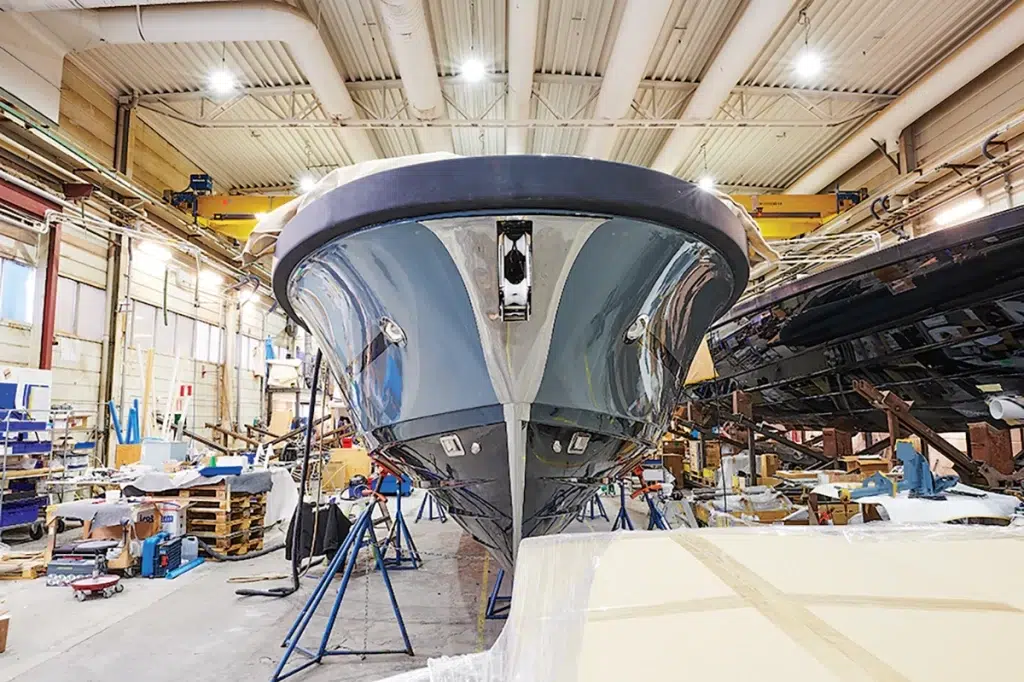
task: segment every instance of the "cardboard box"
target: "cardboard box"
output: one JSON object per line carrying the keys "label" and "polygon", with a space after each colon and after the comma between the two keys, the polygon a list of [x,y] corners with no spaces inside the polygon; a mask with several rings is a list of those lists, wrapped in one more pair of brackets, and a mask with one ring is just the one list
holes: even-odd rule
{"label": "cardboard box", "polygon": [[187,502],[162,502],[157,504],[160,512],[160,530],[167,533],[173,538],[182,536],[186,534],[187,520]]}
{"label": "cardboard box", "polygon": [[142,453],[142,444],[120,444],[116,446],[114,467],[119,468],[124,465],[135,464],[140,461]]}

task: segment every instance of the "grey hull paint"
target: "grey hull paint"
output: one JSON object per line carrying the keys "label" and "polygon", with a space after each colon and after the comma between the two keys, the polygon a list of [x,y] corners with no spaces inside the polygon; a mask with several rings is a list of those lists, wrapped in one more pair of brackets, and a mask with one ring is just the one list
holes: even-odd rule
{"label": "grey hull paint", "polygon": [[[520,538],[563,530],[600,482],[630,470],[656,442],[667,421],[687,367],[707,326],[723,311],[735,288],[732,271],[718,252],[685,231],[635,220],[534,215],[535,235],[534,309],[528,322],[503,322],[497,319],[496,221],[510,216],[472,217],[381,225],[343,236],[315,250],[293,273],[289,287],[290,302],[321,343],[333,372],[341,379],[355,419],[380,456],[433,488],[454,519],[511,568]],[[380,319],[394,320],[407,335],[403,344],[382,342]],[[623,333],[641,314],[650,319],[643,337],[630,344]],[[441,436],[457,436],[461,451],[453,456],[442,447]],[[583,452],[570,452],[570,443],[582,433],[590,439]]]}

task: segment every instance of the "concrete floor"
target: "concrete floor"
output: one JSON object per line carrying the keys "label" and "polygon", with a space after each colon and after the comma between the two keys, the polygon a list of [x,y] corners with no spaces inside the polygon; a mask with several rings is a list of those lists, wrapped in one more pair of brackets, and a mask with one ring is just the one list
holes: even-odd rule
{"label": "concrete floor", "polygon": [[[283,599],[235,596],[234,589],[246,586],[227,583],[227,578],[289,571],[282,551],[246,562],[205,565],[173,581],[136,579],[124,581],[126,591],[112,598],[75,602],[69,588],[47,587],[43,580],[0,582],[0,599],[11,613],[7,652],[0,656],[0,682],[113,682],[143,680],[150,682],[268,680],[282,652],[280,643],[315,583],[312,575],[306,578],[299,593]],[[391,571],[392,581],[416,655],[380,655],[360,661],[357,657],[334,657],[296,677],[301,680],[375,680],[427,664],[427,658],[480,651],[492,645],[504,622],[483,619],[487,593],[498,568],[481,547],[452,522],[423,521],[410,527],[425,564],[419,571]],[[372,572],[352,579],[330,646],[401,648],[401,638],[378,573]],[[312,646],[325,621],[333,591],[320,607],[302,644]],[[601,520],[572,524],[571,532],[606,531],[609,525]],[[419,505],[418,495],[404,507],[410,524]],[[646,524],[646,518],[631,511],[635,524]],[[278,581],[249,585],[258,588],[286,583]],[[616,503],[606,501],[610,516],[617,511]],[[27,550],[32,545],[14,545],[19,550]]]}

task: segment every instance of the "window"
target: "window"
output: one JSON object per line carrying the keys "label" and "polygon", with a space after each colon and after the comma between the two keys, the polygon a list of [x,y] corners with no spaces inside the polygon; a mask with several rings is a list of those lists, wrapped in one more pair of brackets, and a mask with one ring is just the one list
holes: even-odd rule
{"label": "window", "polygon": [[78,283],[65,277],[58,277],[55,326],[57,332],[68,334],[76,334],[76,315]]}
{"label": "window", "polygon": [[166,324],[163,323],[165,319],[163,310],[156,310],[156,328],[154,348],[156,352],[173,356],[175,343],[177,314],[168,311],[166,315]]}
{"label": "window", "polygon": [[34,301],[35,269],[8,259],[0,259],[2,262],[0,274],[0,318],[7,320],[28,324],[32,324]]}
{"label": "window", "polygon": [[56,309],[56,332],[77,336],[90,341],[101,341],[105,333],[106,317],[106,298],[104,290],[60,276],[58,282]]}
{"label": "window", "polygon": [[255,338],[249,338],[250,366],[254,373],[263,374],[265,371],[265,345],[262,340]]}
{"label": "window", "polygon": [[195,360],[219,364],[223,362],[222,331],[220,327],[211,325],[200,321],[195,321]]}
{"label": "window", "polygon": [[195,336],[195,352],[194,356],[196,361],[210,361],[209,355],[210,341],[210,325],[198,320],[195,324],[196,335]]}
{"label": "window", "polygon": [[82,283],[78,283],[78,292],[76,310],[76,335],[84,339],[95,341],[101,341],[106,333],[107,318],[106,311],[106,292],[102,289]]}
{"label": "window", "polygon": [[132,331],[132,345],[145,350],[153,347],[154,343],[154,334],[156,321],[157,311],[154,306],[138,301],[133,301],[133,307],[134,315]]}
{"label": "window", "polygon": [[193,345],[195,330],[195,319],[178,314],[175,332],[174,352],[181,358],[193,358]]}

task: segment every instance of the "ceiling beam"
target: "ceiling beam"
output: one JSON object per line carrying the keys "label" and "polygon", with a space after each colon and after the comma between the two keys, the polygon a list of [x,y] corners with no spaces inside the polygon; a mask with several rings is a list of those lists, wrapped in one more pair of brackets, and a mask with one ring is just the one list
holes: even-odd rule
{"label": "ceiling beam", "polygon": [[[893,100],[897,95],[860,92],[846,92],[818,89],[751,85],[733,87],[731,93],[772,97],[784,97],[795,94],[810,99],[827,99],[852,102],[883,102]],[[540,84],[600,86],[603,77],[578,75],[533,73],[532,81]],[[190,91],[186,92],[141,94],[137,97],[139,102],[177,102],[207,99],[218,102],[224,99],[205,91]],[[307,85],[286,86],[254,87],[241,89],[237,92],[257,97],[266,97],[300,95],[315,95],[313,88]],[[347,82],[347,89],[352,92],[374,91],[384,89],[402,89],[402,79],[382,79],[378,80]],[[682,92],[692,92],[700,83],[646,79],[640,82],[639,89],[675,90]],[[466,85],[465,80],[458,76],[439,76],[439,81],[443,86],[456,85]],[[506,83],[506,74],[490,74],[484,82]]]}

